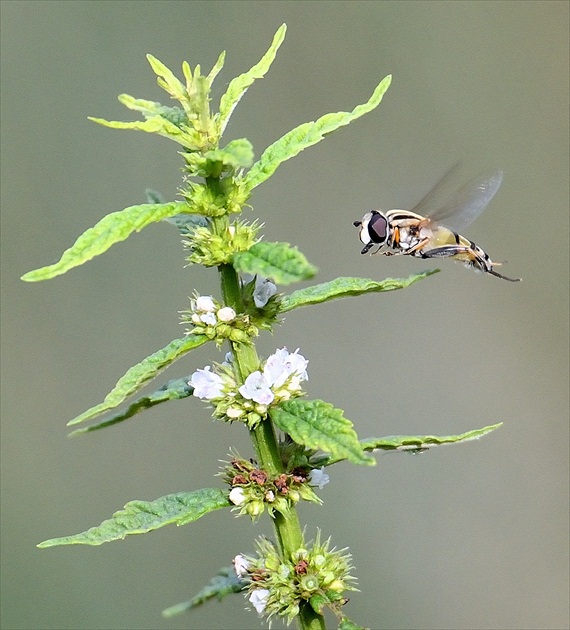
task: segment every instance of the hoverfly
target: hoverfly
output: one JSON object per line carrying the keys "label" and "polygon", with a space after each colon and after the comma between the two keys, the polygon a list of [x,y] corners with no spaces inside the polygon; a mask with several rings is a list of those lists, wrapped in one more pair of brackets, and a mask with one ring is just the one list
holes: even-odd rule
{"label": "hoverfly", "polygon": [[495,171],[482,176],[470,182],[462,188],[439,209],[434,209],[432,204],[443,184],[455,169],[453,169],[410,211],[396,209],[383,213],[375,210],[365,214],[362,220],[353,222],[355,226],[360,228],[359,237],[364,246],[360,253],[364,254],[378,244],[378,248],[373,254],[379,253],[385,245],[396,251],[385,251],[380,253],[387,256],[398,255],[409,255],[425,259],[449,257],[475,269],[512,282],[521,280],[506,277],[493,269],[501,264],[492,262],[489,256],[478,246],[454,230],[461,230],[473,222],[484,210],[500,187],[503,175],[502,171]]}

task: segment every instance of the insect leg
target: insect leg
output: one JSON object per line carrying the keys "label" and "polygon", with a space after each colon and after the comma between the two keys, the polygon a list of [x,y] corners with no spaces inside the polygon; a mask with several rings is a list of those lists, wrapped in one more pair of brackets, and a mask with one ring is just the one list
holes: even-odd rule
{"label": "insect leg", "polygon": [[447,246],[444,246],[421,252],[421,257],[426,259],[428,258],[447,257],[451,257],[458,254],[472,252],[471,248],[464,246],[451,245]]}

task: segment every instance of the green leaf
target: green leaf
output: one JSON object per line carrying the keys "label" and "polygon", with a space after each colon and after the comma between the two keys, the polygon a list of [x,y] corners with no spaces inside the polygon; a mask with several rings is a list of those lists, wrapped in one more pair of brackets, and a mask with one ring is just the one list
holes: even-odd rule
{"label": "green leaf", "polygon": [[250,142],[246,139],[237,139],[230,142],[227,146],[222,149],[211,150],[204,153],[191,152],[183,154],[185,161],[191,168],[191,175],[207,178],[208,177],[219,177],[224,172],[250,166],[253,160],[253,148]]}
{"label": "green leaf", "polygon": [[156,133],[180,141],[179,137],[182,133],[180,128],[165,117],[157,115],[157,116],[148,117],[145,121],[109,121],[105,119],[94,117],[87,117],[91,121],[109,128],[116,129],[138,130],[150,133]]}
{"label": "green leaf", "polygon": [[166,221],[177,228],[183,236],[187,236],[191,234],[196,227],[207,227],[209,223],[207,218],[201,215],[195,214],[190,214],[182,213],[166,219]]}
{"label": "green leaf", "polygon": [[193,392],[193,387],[189,385],[190,375],[182,378],[170,380],[158,390],[147,396],[142,397],[131,403],[125,411],[116,414],[104,421],[94,425],[72,431],[69,436],[73,436],[94,431],[117,424],[132,417],[140,412],[150,408],[158,404],[171,400],[179,400],[191,396]]}
{"label": "green leaf", "polygon": [[498,423],[457,435],[443,436],[424,435],[414,436],[388,436],[380,438],[370,438],[361,441],[363,449],[367,451],[382,450],[394,450],[411,451],[426,450],[431,447],[440,445],[475,440],[499,428],[504,423]]}
{"label": "green leaf", "polygon": [[[150,101],[143,99],[138,99],[126,94],[120,94],[118,100],[125,106],[132,110],[141,112],[145,118],[150,119],[154,118],[158,116],[175,125],[175,127],[180,128],[188,125],[188,118],[184,110],[179,107],[171,107],[165,106],[158,102]],[[170,131],[177,133],[176,129],[167,129]],[[91,119],[98,122],[101,119]]]}
{"label": "green leaf", "polygon": [[208,86],[211,87],[214,80],[224,66],[226,52],[224,50],[220,55],[218,59],[210,72],[207,77]]}
{"label": "green leaf", "polygon": [[317,270],[296,247],[292,247],[289,243],[276,242],[272,243],[262,241],[255,244],[248,250],[244,252],[239,252],[234,255],[234,267],[242,273],[257,274],[270,279],[277,284],[284,285],[311,278],[316,274]]}
{"label": "green leaf", "polygon": [[289,295],[282,298],[280,312],[286,312],[304,306],[316,304],[338,298],[358,296],[366,293],[391,291],[404,288],[439,271],[438,269],[432,269],[401,279],[388,278],[379,282],[370,279],[349,277],[340,277],[328,282],[305,288],[295,291]]}
{"label": "green leaf", "polygon": [[128,207],[121,211],[108,214],[93,227],[84,232],[69,249],[65,251],[57,263],[31,271],[23,275],[21,279],[30,282],[42,281],[53,278],[88,261],[104,252],[114,244],[123,241],[134,232],[138,232],[150,224],[189,210],[187,202],[171,202],[164,204],[144,204]]}
{"label": "green leaf", "polygon": [[324,115],[316,121],[305,123],[292,130],[268,147],[246,175],[244,182],[247,190],[250,191],[270,177],[281,163],[295,156],[303,150],[319,142],[328,134],[362,116],[378,106],[391,81],[391,75],[387,75],[380,83],[369,100],[364,104],[358,106],[351,112],[339,112]]}
{"label": "green leaf", "polygon": [[[499,428],[504,423],[499,423],[457,435],[445,436],[419,435],[417,436],[388,436],[380,438],[370,438],[360,441],[363,450],[371,452],[376,450],[393,451],[402,451],[414,453],[421,453],[435,446],[468,441],[477,439]],[[321,458],[316,458],[313,463],[314,467],[323,466],[328,466],[337,463],[346,458],[326,457]]]}
{"label": "green leaf", "polygon": [[186,87],[177,78],[167,66],[151,54],[147,54],[146,57],[152,69],[158,77],[157,81],[159,86],[169,93],[173,98],[181,102],[188,98]]}
{"label": "green leaf", "polygon": [[99,525],[81,533],[47,540],[37,545],[40,548],[74,544],[99,545],[111,541],[124,539],[128,535],[146,533],[170,524],[183,525],[194,521],[206,514],[215,510],[231,506],[227,490],[207,488],[191,492],[183,492],[167,495],[152,501],[132,501],[126,504],[123,510],[118,511],[109,519],[104,521]]}
{"label": "green leaf", "polygon": [[250,70],[233,79],[230,83],[225,93],[221,98],[220,103],[219,116],[220,132],[222,134],[234,109],[249,87],[253,84],[255,80],[263,77],[269,69],[276,56],[277,51],[284,39],[286,31],[286,24],[282,24],[274,36],[271,46],[259,62],[253,66]]}
{"label": "green leaf", "polygon": [[163,617],[170,618],[181,614],[199,606],[216,597],[220,601],[227,595],[233,593],[238,593],[247,588],[247,583],[238,577],[232,567],[227,567],[221,569],[199,593],[189,601],[178,604],[168,608],[162,611]]}
{"label": "green leaf", "polygon": [[206,343],[209,339],[203,335],[189,335],[181,339],[174,340],[165,347],[157,351],[129,369],[119,380],[111,391],[105,398],[103,402],[89,409],[69,422],[68,426],[75,425],[98,416],[116,407],[151,380],[160,372],[186,353]]}
{"label": "green leaf", "polygon": [[343,416],[342,410],[335,408],[330,404],[320,400],[307,401],[298,399],[294,399],[270,409],[270,416],[278,428],[290,436],[296,443],[315,450],[319,449],[329,453],[334,458],[347,459],[356,464],[375,465],[375,460],[371,457],[364,454],[356,433],[351,422]]}
{"label": "green leaf", "polygon": [[353,622],[346,617],[343,617],[340,621],[338,626],[338,630],[367,630],[362,626],[358,625]]}

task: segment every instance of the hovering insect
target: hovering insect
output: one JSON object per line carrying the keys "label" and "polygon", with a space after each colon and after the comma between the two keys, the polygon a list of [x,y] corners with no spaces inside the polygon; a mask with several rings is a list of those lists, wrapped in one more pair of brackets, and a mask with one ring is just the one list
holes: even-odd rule
{"label": "hovering insect", "polygon": [[[461,230],[473,222],[484,210],[500,187],[503,175],[502,171],[495,171],[482,176],[465,185],[439,209],[433,209],[434,202],[441,188],[455,169],[451,169],[412,211],[395,209],[384,213],[375,210],[365,214],[362,220],[353,222],[355,226],[360,228],[359,237],[364,246],[361,253],[365,254],[377,244],[378,248],[373,254],[381,253],[386,256],[399,255],[409,255],[425,259],[449,257],[475,269],[512,282],[520,281],[520,278],[508,278],[493,269],[502,263],[493,263],[489,257],[479,246],[453,230]],[[381,251],[385,245],[397,251]]]}

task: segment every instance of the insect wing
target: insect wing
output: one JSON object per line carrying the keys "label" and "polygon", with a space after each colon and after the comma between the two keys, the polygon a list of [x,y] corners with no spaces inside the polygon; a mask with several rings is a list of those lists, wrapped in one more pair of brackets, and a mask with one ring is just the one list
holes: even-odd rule
{"label": "insect wing", "polygon": [[427,207],[430,201],[436,197],[441,186],[449,181],[449,176],[455,172],[455,166],[413,210],[416,214],[425,215],[431,223],[443,225],[457,231],[461,231],[473,222],[484,210],[498,190],[502,182],[503,174],[500,170],[491,172],[475,179],[464,186],[443,205],[436,210]]}

